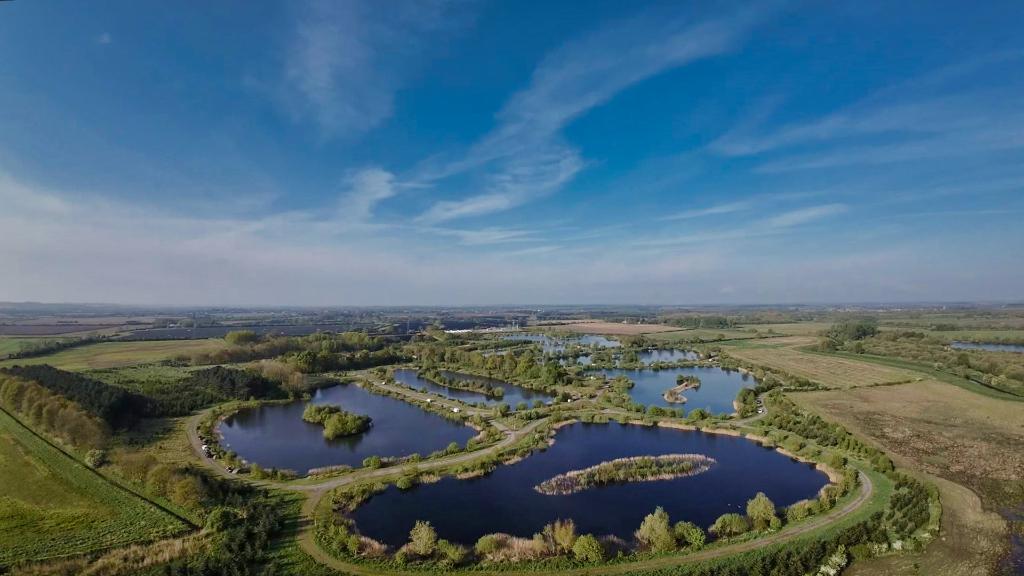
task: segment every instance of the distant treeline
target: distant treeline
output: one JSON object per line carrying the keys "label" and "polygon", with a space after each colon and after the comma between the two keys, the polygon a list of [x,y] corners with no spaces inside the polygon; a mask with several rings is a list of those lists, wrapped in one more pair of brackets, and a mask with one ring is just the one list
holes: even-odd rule
{"label": "distant treeline", "polygon": [[697,315],[693,316],[671,317],[662,318],[662,322],[669,325],[688,328],[726,329],[734,327],[736,324],[733,320],[725,316],[715,315]]}
{"label": "distant treeline", "polygon": [[110,339],[106,337],[90,337],[84,338],[61,340],[53,340],[49,339],[36,341],[28,344],[24,344],[21,349],[7,356],[12,359],[22,359],[47,355],[72,348],[106,341]]}

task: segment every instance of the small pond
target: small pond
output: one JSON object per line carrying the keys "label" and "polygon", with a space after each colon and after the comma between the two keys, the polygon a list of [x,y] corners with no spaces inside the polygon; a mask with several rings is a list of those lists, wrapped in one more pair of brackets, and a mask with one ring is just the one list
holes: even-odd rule
{"label": "small pond", "polygon": [[366,433],[327,442],[323,437],[323,427],[303,421],[301,417],[306,403],[301,401],[280,405],[270,405],[241,411],[229,417],[219,426],[223,446],[236,452],[241,458],[268,468],[290,469],[302,473],[314,468],[344,464],[358,467],[367,456],[397,457],[418,453],[424,456],[455,442],[462,445],[477,433],[473,429],[424,410],[401,400],[368,392],[351,383],[318,390],[312,399],[313,404],[339,404],[344,410],[373,417],[373,425]]}
{"label": "small pond", "polygon": [[[742,387],[756,387],[756,380],[747,373],[722,369],[718,367],[689,367],[658,370],[631,370],[617,369],[600,371],[608,377],[626,376],[636,384],[628,392],[633,401],[646,405],[655,405],[665,407],[681,408],[688,412],[697,408],[702,408],[714,414],[734,412],[733,402]],[[684,403],[670,403],[664,400],[663,395],[666,390],[675,386],[679,375],[695,376],[701,380],[701,387],[687,390],[683,394],[688,400]]]}
{"label": "small pond", "polygon": [[[729,512],[744,513],[746,501],[762,490],[779,508],[816,495],[828,478],[813,468],[743,438],[661,428],[610,424],[574,424],[559,431],[554,446],[512,465],[498,467],[493,473],[477,479],[461,480],[450,477],[403,492],[392,486],[369,500],[353,513],[361,533],[393,546],[404,544],[416,520],[430,520],[440,537],[471,546],[482,535],[499,531],[528,538],[556,519],[573,519],[579,533],[613,534],[629,541],[645,515],[662,505],[674,521],[687,520],[706,528],[720,515]],[[609,485],[568,495],[548,496],[534,492],[533,486],[560,473],[591,466],[614,458],[671,453],[700,453],[718,460],[710,471],[694,476],[664,481]]]}
{"label": "small pond", "polygon": [[1024,345],[1012,344],[986,343],[979,343],[958,341],[954,341],[951,345],[954,349],[975,350],[982,350],[998,352],[1009,352],[1024,353]]}
{"label": "small pond", "polygon": [[500,398],[490,397],[482,393],[446,387],[420,377],[415,369],[395,369],[394,374],[395,380],[404,385],[421,390],[440,394],[446,397],[469,403],[482,402],[488,404],[504,403],[514,408],[520,401],[532,405],[537,400],[544,402],[551,400],[551,396],[541,392],[531,390],[502,381],[485,377],[444,370],[440,371],[441,375],[447,378],[486,383],[504,390],[504,396]]}

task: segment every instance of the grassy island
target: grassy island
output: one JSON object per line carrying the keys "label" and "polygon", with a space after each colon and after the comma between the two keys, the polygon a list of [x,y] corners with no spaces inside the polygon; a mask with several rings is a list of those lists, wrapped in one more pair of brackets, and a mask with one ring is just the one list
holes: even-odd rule
{"label": "grassy island", "polygon": [[717,462],[709,457],[699,454],[670,454],[658,456],[643,456],[623,458],[607,461],[591,467],[567,472],[551,478],[534,487],[537,492],[547,495],[565,495],[580,492],[596,486],[634,482],[645,482],[666,480],[695,475],[706,471]]}
{"label": "grassy island", "polygon": [[680,375],[677,379],[677,385],[665,391],[663,395],[664,400],[670,403],[685,403],[687,400],[683,394],[686,390],[700,388],[701,382],[698,377],[686,375]]}
{"label": "grassy island", "polygon": [[304,421],[324,426],[324,437],[329,440],[361,433],[365,431],[370,427],[372,420],[369,416],[356,414],[344,411],[338,406],[309,404],[305,409],[302,417]]}

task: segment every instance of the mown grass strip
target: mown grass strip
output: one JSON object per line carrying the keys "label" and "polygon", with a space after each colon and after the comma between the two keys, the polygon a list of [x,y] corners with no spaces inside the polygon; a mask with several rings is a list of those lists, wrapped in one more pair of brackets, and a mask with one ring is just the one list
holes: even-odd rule
{"label": "mown grass strip", "polygon": [[22,562],[44,560],[92,552],[139,542],[152,541],[182,533],[191,527],[188,523],[171,512],[110,481],[26,427],[8,412],[0,409],[0,441],[9,442],[7,454],[20,454],[22,462],[5,463],[12,485],[0,499],[0,568]]}

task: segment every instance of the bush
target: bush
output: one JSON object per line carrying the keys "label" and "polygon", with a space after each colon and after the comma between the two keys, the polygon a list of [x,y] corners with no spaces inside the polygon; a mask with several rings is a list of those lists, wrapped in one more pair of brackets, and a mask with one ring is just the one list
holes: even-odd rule
{"label": "bush", "polygon": [[669,517],[662,507],[657,507],[655,511],[645,517],[635,535],[638,541],[644,546],[656,552],[668,552],[676,549],[676,541],[669,521]]}
{"label": "bush", "polygon": [[457,566],[465,560],[468,555],[467,549],[460,545],[442,539],[437,541],[437,552],[440,554],[442,563],[448,567],[452,567]]}
{"label": "bush", "polygon": [[602,562],[604,558],[604,551],[603,547],[596,537],[590,534],[586,534],[577,538],[572,547],[572,551],[575,558],[580,561],[594,563]]}
{"label": "bush", "polygon": [[673,533],[675,538],[680,544],[684,544],[693,549],[698,549],[702,548],[706,540],[706,536],[703,530],[698,526],[690,522],[680,521],[675,524],[673,528]]}
{"label": "bush", "polygon": [[105,451],[100,449],[93,449],[88,451],[85,457],[85,463],[92,468],[97,468],[103,465],[107,460],[107,456]]}
{"label": "bush", "polygon": [[474,547],[475,553],[479,556],[485,556],[498,550],[501,544],[500,537],[496,534],[488,534],[479,538]]}
{"label": "bush", "polygon": [[437,545],[437,537],[436,532],[430,523],[426,521],[417,521],[410,532],[410,541],[408,545],[409,549],[416,554],[423,557],[429,556],[433,554]]}
{"label": "bush", "polygon": [[746,507],[747,515],[753,525],[754,529],[761,531],[769,528],[777,519],[775,507],[774,503],[762,492],[758,492],[755,497],[748,501]]}
{"label": "bush", "polygon": [[373,455],[375,456],[370,456],[364,459],[362,463],[363,467],[371,469],[376,469],[381,467],[383,462],[380,456]]}
{"label": "bush", "polygon": [[734,513],[727,513],[718,518],[709,530],[719,537],[727,537],[740,535],[749,531],[749,525],[747,520],[744,516]]}

